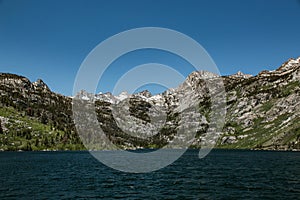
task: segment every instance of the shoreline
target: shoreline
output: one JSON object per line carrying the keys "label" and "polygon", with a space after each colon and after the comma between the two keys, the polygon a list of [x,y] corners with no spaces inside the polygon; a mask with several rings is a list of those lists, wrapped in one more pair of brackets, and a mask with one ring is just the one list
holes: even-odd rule
{"label": "shoreline", "polygon": [[[127,151],[155,151],[159,149],[141,148],[143,149],[126,149],[108,150],[105,149],[101,150],[47,150],[49,149],[41,150],[36,150],[26,151],[22,150],[10,151],[0,149],[0,153],[3,152],[88,152],[107,151],[120,151],[118,150]],[[214,148],[210,150],[213,151],[215,150],[220,151],[243,151],[255,151],[274,152],[300,152],[300,149],[291,149],[287,150],[281,149],[261,149],[235,148],[237,149],[231,148]],[[186,150],[202,150],[199,148],[189,148]],[[181,149],[164,149],[167,150],[183,150]]]}

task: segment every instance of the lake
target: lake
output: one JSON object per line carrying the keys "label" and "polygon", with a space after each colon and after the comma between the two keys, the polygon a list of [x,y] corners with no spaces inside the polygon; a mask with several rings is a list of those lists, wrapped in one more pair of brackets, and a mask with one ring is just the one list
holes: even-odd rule
{"label": "lake", "polygon": [[133,174],[116,171],[100,163],[87,152],[0,152],[0,199],[69,199],[73,198],[82,199],[92,198],[101,199],[300,199],[300,152],[253,151],[233,150],[213,150],[206,158],[198,159],[198,150],[188,150],[181,158],[171,165],[158,171],[142,174]]}

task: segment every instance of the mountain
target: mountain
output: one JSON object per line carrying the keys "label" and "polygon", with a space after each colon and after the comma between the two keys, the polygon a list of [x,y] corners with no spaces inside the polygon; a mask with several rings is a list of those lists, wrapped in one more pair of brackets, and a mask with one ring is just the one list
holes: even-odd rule
{"label": "mountain", "polygon": [[[255,76],[248,75],[241,72],[228,76],[219,77],[212,73],[201,71],[191,73],[179,87],[167,89],[164,93],[152,96],[148,90],[135,94],[122,93],[116,97],[109,93],[92,94],[82,91],[72,98],[53,93],[45,83],[41,80],[31,83],[26,77],[4,73],[0,74],[0,150],[63,150],[67,149],[74,150],[85,149],[83,142],[90,149],[105,148],[104,139],[97,136],[88,124],[91,117],[89,113],[81,113],[80,120],[88,125],[75,127],[72,111],[72,106],[79,109],[84,107],[96,112],[97,121],[107,137],[117,146],[124,149],[147,148],[159,148],[175,141],[179,142],[174,147],[185,147],[181,145],[187,143],[196,148],[202,147],[203,141],[215,143],[216,148],[286,150],[300,150],[300,81],[300,58],[289,60],[273,71],[263,71]],[[210,128],[210,124],[218,124],[214,119],[214,110],[219,106],[212,103],[219,102],[224,103],[226,113],[218,113],[225,116],[224,127],[219,130]],[[221,80],[215,88],[224,88],[225,94],[221,90],[210,91],[208,86],[216,80]],[[83,129],[84,134],[79,137],[77,130]],[[214,132],[213,137],[207,137],[209,132]],[[224,95],[226,101],[222,102],[221,95]],[[196,137],[191,136],[195,131]]]}
{"label": "mountain", "polygon": [[12,74],[0,73],[0,122],[1,126],[0,133],[0,150],[34,150],[57,149],[82,149],[84,148],[77,134],[72,120],[71,99],[62,95],[51,92],[49,88],[42,80],[38,80],[32,83],[25,77]]}

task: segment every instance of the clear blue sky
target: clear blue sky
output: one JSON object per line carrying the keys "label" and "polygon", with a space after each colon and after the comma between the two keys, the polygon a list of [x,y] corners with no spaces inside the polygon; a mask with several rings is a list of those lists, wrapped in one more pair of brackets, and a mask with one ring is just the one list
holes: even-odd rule
{"label": "clear blue sky", "polygon": [[[200,43],[208,52],[214,60],[223,75],[235,73],[238,69],[246,73],[255,74],[264,69],[273,70],[288,58],[300,56],[300,1],[296,0],[208,0],[202,1],[136,0],[119,1],[113,0],[108,1],[74,0],[0,0],[0,71],[19,74],[28,77],[32,82],[39,78],[44,80],[52,90],[67,95],[71,95],[75,76],[80,65],[89,52],[100,42],[115,34],[132,28],[152,26],[170,28],[181,32],[191,37]],[[191,69],[179,61],[175,63],[173,56],[155,53],[137,52],[136,56],[129,56],[115,63],[121,65],[133,65],[151,61],[180,65],[184,74],[189,74]],[[110,91],[114,76],[101,84],[100,88],[103,92]]]}

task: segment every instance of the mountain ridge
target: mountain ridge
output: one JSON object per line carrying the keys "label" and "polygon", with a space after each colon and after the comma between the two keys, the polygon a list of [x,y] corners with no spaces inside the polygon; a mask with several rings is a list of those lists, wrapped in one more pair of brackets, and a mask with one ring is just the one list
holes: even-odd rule
{"label": "mountain ridge", "polygon": [[[263,71],[255,76],[244,74],[240,72],[235,74],[221,77],[226,91],[226,114],[225,125],[221,132],[216,134],[217,138],[216,148],[286,150],[300,150],[300,104],[300,86],[299,82],[300,74],[300,57],[296,59],[289,59],[274,71]],[[199,101],[198,111],[187,113],[192,116],[191,120],[197,118],[197,134],[190,147],[200,148],[209,124],[211,112],[211,99],[203,78],[208,79],[219,78],[215,74],[200,71],[191,73],[179,87],[169,89],[161,94],[153,95],[146,91],[135,94],[122,93],[116,96],[109,93],[93,95],[83,91],[77,94],[78,98],[85,101],[95,100],[97,116],[101,126],[114,144],[123,149],[148,148],[159,148],[176,138],[175,132],[184,126],[178,110],[179,102],[183,95],[191,95],[196,87],[198,93],[193,97],[195,101]],[[0,114],[0,150],[72,150],[85,149],[82,140],[78,134],[73,121],[72,108],[72,98],[52,92],[42,80],[31,82],[25,77],[12,74],[0,73],[0,103],[1,107]],[[166,111],[166,121],[158,134],[152,135],[156,125],[151,124],[149,113],[155,115],[155,111],[150,111],[154,106],[159,106]],[[128,108],[125,113],[124,119],[115,117],[113,107],[128,99]],[[143,131],[147,137],[142,138],[124,133],[123,129],[133,131]],[[124,120],[129,120],[135,125],[127,125]],[[89,149],[97,149],[97,145],[93,143]],[[181,135],[181,140],[185,142],[185,136]],[[122,124],[128,127],[118,127]]]}

